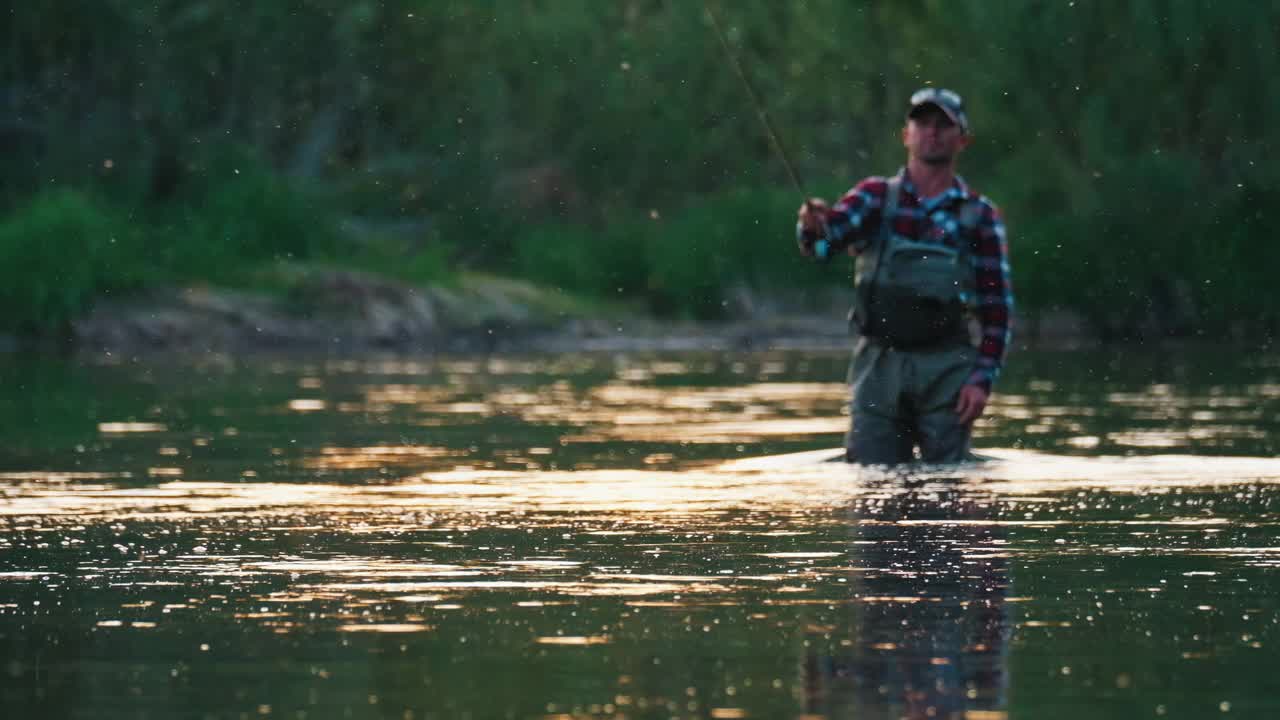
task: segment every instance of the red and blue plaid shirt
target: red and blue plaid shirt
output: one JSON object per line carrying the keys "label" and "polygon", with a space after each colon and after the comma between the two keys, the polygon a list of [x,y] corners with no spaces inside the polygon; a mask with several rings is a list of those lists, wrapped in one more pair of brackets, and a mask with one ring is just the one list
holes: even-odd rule
{"label": "red and blue plaid shirt", "polygon": [[[968,242],[975,275],[976,298],[975,313],[981,329],[977,358],[968,383],[982,386],[989,392],[1003,365],[1011,337],[1013,301],[1005,226],[999,211],[989,200],[973,191],[958,176],[946,191],[932,198],[920,198],[905,169],[900,172],[901,182],[898,208],[892,222],[896,234],[916,241],[945,243],[954,246],[960,242]],[[886,177],[870,177],[861,181],[829,209],[827,220],[831,255],[851,250],[855,255],[866,249],[879,233],[888,181]],[[968,232],[960,221],[959,212],[967,204],[976,201],[981,209],[978,223]]]}

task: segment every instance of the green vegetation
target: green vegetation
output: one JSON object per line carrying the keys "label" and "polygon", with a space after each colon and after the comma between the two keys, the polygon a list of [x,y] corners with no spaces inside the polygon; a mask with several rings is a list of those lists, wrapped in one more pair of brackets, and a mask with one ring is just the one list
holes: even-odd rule
{"label": "green vegetation", "polygon": [[136,268],[140,253],[136,236],[128,223],[97,203],[74,191],[53,191],[39,195],[0,228],[0,300],[8,310],[0,324],[7,330],[31,331],[63,325],[83,308],[92,295],[136,287],[141,281]]}
{"label": "green vegetation", "polygon": [[183,196],[165,204],[127,207],[95,188],[43,190],[13,206],[10,216],[0,222],[0,298],[9,310],[0,321],[1,331],[32,333],[60,329],[85,308],[94,297],[174,282],[210,282],[231,285],[251,283],[264,263],[280,260],[332,257],[337,249],[336,231],[308,197],[259,164],[253,164],[251,155],[244,164],[224,161],[229,167],[204,173],[208,187],[185,187]]}
{"label": "green vegetation", "polygon": [[782,191],[730,191],[714,195],[667,218],[658,214],[628,217],[594,227],[564,223],[543,225],[521,235],[521,241],[513,250],[515,273],[577,293],[593,296],[642,297],[660,314],[682,314],[701,319],[722,317],[729,293],[740,287],[766,291],[785,290],[845,277],[801,258],[787,237],[785,219],[794,215],[794,197]]}
{"label": "green vegetation", "polygon": [[[361,267],[417,282],[445,282],[459,267],[527,277],[591,297],[621,298],[666,314],[716,318],[734,288],[798,288],[847,282],[844,269],[810,267],[795,257],[789,236],[797,200],[697,2],[627,1],[299,0],[253,3],[50,0],[11,13],[9,49],[0,60],[0,142],[10,160],[0,172],[0,294],[8,308],[0,331],[47,332],[62,326],[96,296],[170,282],[253,284],[275,260]],[[808,0],[802,3],[722,4],[721,21],[776,122],[813,194],[832,197],[862,175],[891,172],[902,160],[896,136],[907,94],[926,83],[952,87],[967,97],[978,140],[962,166],[967,177],[1000,203],[1009,219],[1019,305],[1027,309],[1074,308],[1111,336],[1146,332],[1268,333],[1280,324],[1280,295],[1268,291],[1280,251],[1264,239],[1280,204],[1280,170],[1262,160],[1277,138],[1280,80],[1280,6],[1195,1],[947,3],[937,0],[885,3]]]}

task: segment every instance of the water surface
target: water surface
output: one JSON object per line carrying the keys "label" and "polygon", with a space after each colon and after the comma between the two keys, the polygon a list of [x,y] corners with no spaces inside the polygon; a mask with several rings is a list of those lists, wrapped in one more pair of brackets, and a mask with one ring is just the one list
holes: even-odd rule
{"label": "water surface", "polygon": [[842,353],[636,354],[515,357],[183,359],[78,363],[10,360],[0,367],[8,401],[0,460],[0,698],[16,717],[645,717],[965,717],[1269,717],[1280,711],[1276,673],[1279,467],[1272,438],[1280,421],[1280,361],[1247,354],[1224,369],[1222,352],[1020,354],[977,435],[996,461],[964,470],[911,474],[864,471],[803,456],[762,463],[737,459],[834,447],[845,424]]}

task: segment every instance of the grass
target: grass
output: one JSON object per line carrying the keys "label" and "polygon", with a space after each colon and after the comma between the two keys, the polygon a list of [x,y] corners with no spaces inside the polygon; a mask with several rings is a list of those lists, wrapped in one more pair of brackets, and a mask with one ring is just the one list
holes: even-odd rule
{"label": "grass", "polygon": [[[731,315],[731,299],[741,288],[766,297],[779,294],[829,297],[830,288],[848,285],[848,262],[819,266],[799,256],[792,241],[795,197],[786,191],[738,190],[700,198],[677,210],[619,213],[593,224],[546,221],[519,225],[495,219],[491,230],[478,231],[446,213],[410,233],[366,229],[359,238],[340,229],[338,219],[346,206],[341,195],[320,196],[272,171],[250,153],[224,148],[195,163],[179,194],[158,206],[98,188],[43,190],[12,209],[0,224],[0,300],[6,308],[0,333],[44,336],[61,333],[97,299],[154,286],[197,283],[290,293],[302,272],[329,268],[362,270],[413,285],[456,286],[463,272],[480,272],[520,278],[603,307],[638,308],[663,318],[715,320]],[[1267,339],[1280,320],[1280,301],[1270,289],[1280,250],[1266,240],[1267,221],[1259,209],[1280,200],[1261,172],[1236,184],[1196,187],[1196,159],[1170,156],[1109,167],[1075,184],[1063,184],[1060,197],[1030,197],[1007,178],[992,181],[992,196],[1008,199],[1011,250],[1018,307],[1028,310],[1063,308],[1079,312],[1104,334],[1124,338],[1156,316],[1167,315],[1166,329],[1212,336],[1244,335]],[[1119,209],[1112,200],[1143,187],[1143,204]],[[1017,214],[1042,205],[1048,208],[1033,217]]]}
{"label": "grass", "polygon": [[417,247],[406,247],[397,239],[376,237],[353,241],[339,233],[336,210],[321,204],[316,195],[273,172],[245,152],[223,147],[195,164],[179,194],[162,205],[151,205],[99,188],[45,190],[14,207],[0,226],[0,300],[7,310],[0,322],[0,332],[32,336],[59,335],[98,298],[155,286],[200,283],[271,291],[289,291],[289,274],[278,269],[289,263],[360,269],[416,284],[446,284],[451,276],[448,249],[434,237]]}
{"label": "grass", "polygon": [[145,236],[124,215],[89,196],[73,190],[55,190],[39,194],[0,225],[0,301],[7,310],[0,320],[0,329],[10,333],[33,334],[65,327],[99,295],[130,290],[147,284],[149,277]]}
{"label": "grass", "polygon": [[616,219],[601,229],[559,224],[535,227],[518,237],[513,248],[515,274],[570,291],[597,297],[638,300],[658,316],[713,320],[726,316],[729,295],[739,286],[765,292],[847,282],[847,271],[819,267],[800,257],[794,246],[792,220],[796,200],[791,194],[763,191],[733,191],[687,207],[668,218],[653,214]]}

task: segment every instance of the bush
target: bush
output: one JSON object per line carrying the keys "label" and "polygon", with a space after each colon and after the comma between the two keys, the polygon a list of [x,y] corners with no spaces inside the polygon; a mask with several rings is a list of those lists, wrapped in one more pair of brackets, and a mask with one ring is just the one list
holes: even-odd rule
{"label": "bush", "polygon": [[75,190],[54,190],[39,194],[0,225],[0,302],[6,311],[0,325],[4,331],[28,334],[52,328],[63,328],[98,295],[139,287],[146,281],[147,269],[143,261],[142,232],[127,219],[111,211],[89,196]]}
{"label": "bush", "polygon": [[651,235],[647,250],[649,272],[646,290],[655,309],[664,312],[674,312],[702,319],[722,318],[729,294],[736,287],[773,291],[846,281],[847,273],[841,268],[823,268],[800,256],[794,243],[794,212],[800,200],[788,192],[740,190],[718,195],[682,211]]}
{"label": "bush", "polygon": [[847,281],[847,271],[816,267],[795,251],[792,219],[798,200],[789,193],[765,191],[732,191],[684,208],[668,220],[657,213],[625,217],[599,229],[575,225],[537,226],[520,235],[515,244],[513,270],[520,275],[570,291],[589,295],[638,299],[660,315],[707,319],[723,318],[729,295],[736,287],[770,291]]}
{"label": "bush", "polygon": [[643,292],[647,270],[645,248],[650,230],[640,218],[630,218],[598,229],[578,225],[556,224],[533,228],[518,236],[513,247],[513,269],[517,275],[573,293],[602,297],[633,297]]}
{"label": "bush", "polygon": [[160,283],[194,281],[234,284],[256,283],[255,271],[273,260],[316,259],[338,262],[340,256],[391,270],[405,279],[438,277],[446,273],[441,253],[418,253],[410,258],[387,259],[379,247],[365,247],[356,258],[352,250],[339,247],[332,214],[317,207],[305,192],[269,170],[247,153],[219,152],[216,160],[193,171],[193,180],[171,206],[159,210],[140,207],[127,214],[87,191],[66,189],[41,192],[16,209],[0,227],[0,300],[7,310],[0,331],[33,334],[62,330],[99,295],[124,292]]}
{"label": "bush", "polygon": [[243,282],[246,268],[273,260],[303,260],[333,253],[337,247],[337,232],[332,213],[323,209],[309,193],[273,171],[249,150],[222,147],[210,152],[205,160],[197,162],[175,205],[156,213],[156,231],[150,240],[158,263],[169,275],[178,280],[200,279],[233,284]]}

